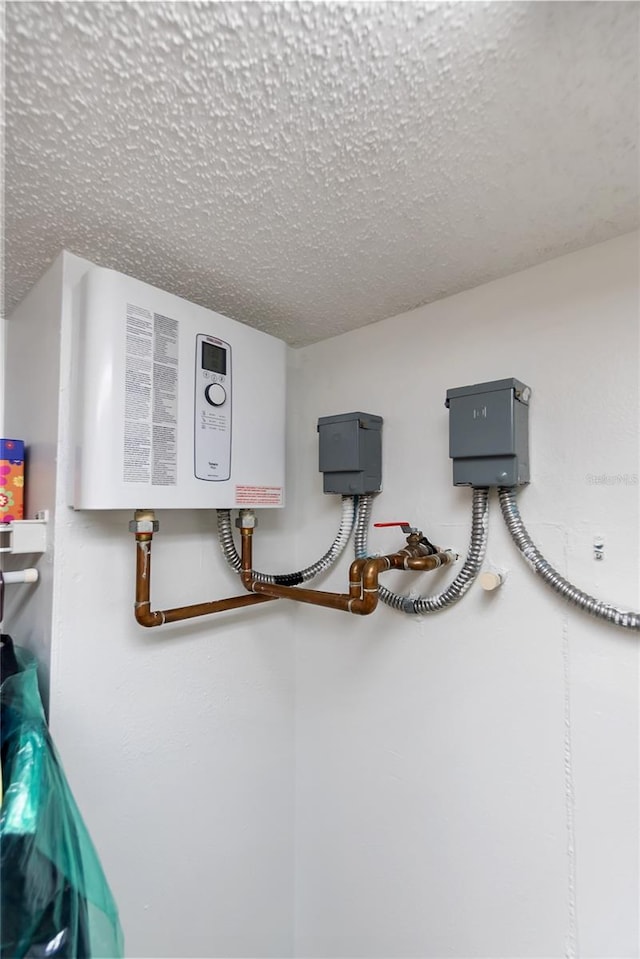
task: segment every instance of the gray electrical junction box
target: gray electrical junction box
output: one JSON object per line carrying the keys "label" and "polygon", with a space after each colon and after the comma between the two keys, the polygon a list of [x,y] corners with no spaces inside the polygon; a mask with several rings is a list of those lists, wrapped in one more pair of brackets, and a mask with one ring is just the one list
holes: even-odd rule
{"label": "gray electrical junction box", "polygon": [[335,493],[345,495],[355,495],[379,492],[381,488],[381,443],[382,417],[362,412],[353,412],[319,418],[317,427],[319,435],[319,469],[323,474],[323,488],[325,493]]}
{"label": "gray electrical junction box", "polygon": [[510,378],[447,390],[445,405],[449,408],[449,454],[453,461],[453,485],[469,485],[476,488],[491,487],[513,487],[529,483],[528,415],[531,390],[517,379]]}

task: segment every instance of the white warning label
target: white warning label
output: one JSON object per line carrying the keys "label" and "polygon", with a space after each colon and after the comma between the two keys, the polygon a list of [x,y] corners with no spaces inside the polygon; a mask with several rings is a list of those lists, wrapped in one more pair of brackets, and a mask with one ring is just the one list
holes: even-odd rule
{"label": "white warning label", "polygon": [[178,347],[178,324],[175,320],[128,303],[126,319],[126,342],[124,452],[123,478],[125,482],[149,484],[157,486],[177,485]]}
{"label": "white warning label", "polygon": [[283,487],[277,487],[240,485],[235,487],[235,502],[236,506],[281,506],[283,502]]}

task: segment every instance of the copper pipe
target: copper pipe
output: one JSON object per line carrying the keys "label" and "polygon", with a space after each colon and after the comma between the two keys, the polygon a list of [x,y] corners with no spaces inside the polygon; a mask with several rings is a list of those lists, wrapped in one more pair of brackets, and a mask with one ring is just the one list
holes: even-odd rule
{"label": "copper pipe", "polygon": [[277,598],[290,598],[298,601],[349,612],[349,603],[360,599],[361,593],[361,570],[367,560],[356,560],[351,564],[350,575],[350,591],[348,595],[285,586],[277,584],[269,584],[253,580],[252,554],[253,528],[241,527],[241,540],[242,544],[241,559],[242,572],[241,577],[243,583],[250,592],[266,597]]}
{"label": "copper pipe", "polygon": [[451,552],[439,552],[434,554],[406,556],[407,551],[403,550],[391,557],[392,561],[392,567],[396,569],[420,571],[430,571],[445,565],[451,564],[455,560],[455,555]]}
{"label": "copper pipe", "polygon": [[350,611],[364,615],[368,614],[374,611],[378,603],[379,593],[379,573],[391,569],[393,556],[384,556],[367,559],[362,570],[362,595],[361,599],[353,601]]}
{"label": "copper pipe", "polygon": [[[352,566],[360,564],[362,568],[361,580],[356,584],[350,581],[350,592],[346,594],[319,591],[259,582],[252,582],[250,587],[252,591],[261,595],[284,598],[361,615],[367,615],[374,611],[378,602],[378,571],[389,568],[386,562],[386,557],[356,561]],[[354,594],[357,587],[357,595]]]}
{"label": "copper pipe", "polygon": [[253,592],[268,597],[288,598],[301,602],[349,612],[349,604],[357,601],[351,599],[349,595],[304,589],[260,582],[253,582],[250,587]]}
{"label": "copper pipe", "polygon": [[248,591],[261,597],[282,598],[366,616],[373,612],[378,604],[379,586],[379,574],[390,569],[431,570],[452,562],[455,556],[447,551],[426,556],[416,536],[408,537],[408,545],[396,553],[387,556],[353,560],[349,573],[349,590],[347,594],[304,589],[254,580],[252,551],[253,541],[253,527],[241,526],[242,547],[241,562],[241,580]]}
{"label": "copper pipe", "polygon": [[455,560],[452,553],[444,552],[425,556],[419,543],[412,543],[395,554],[367,559],[357,559],[351,563],[349,575],[349,594],[344,594],[304,589],[254,581],[252,569],[252,528],[242,528],[242,581],[246,588],[255,594],[287,599],[366,616],[374,611],[378,603],[379,573],[392,569],[432,570]]}
{"label": "copper pipe", "polygon": [[349,581],[349,596],[353,599],[358,599],[361,597],[362,581],[362,571],[366,562],[366,559],[356,559],[350,564]]}
{"label": "copper pipe", "polygon": [[378,576],[380,572],[391,568],[390,557],[378,557],[356,561],[351,564],[350,575],[349,594],[344,594],[311,590],[252,581],[249,571],[243,572],[243,581],[249,590],[261,595],[288,599],[361,615],[368,615],[374,611],[378,602]]}
{"label": "copper pipe", "polygon": [[241,579],[244,586],[250,590],[250,585],[253,580],[252,570],[253,570],[252,548],[253,536],[253,528],[241,526]]}
{"label": "copper pipe", "polygon": [[136,585],[135,618],[141,626],[152,627],[233,609],[250,606],[270,601],[273,597],[245,594],[220,600],[164,610],[152,611],[150,606],[151,545],[153,533],[136,533]]}

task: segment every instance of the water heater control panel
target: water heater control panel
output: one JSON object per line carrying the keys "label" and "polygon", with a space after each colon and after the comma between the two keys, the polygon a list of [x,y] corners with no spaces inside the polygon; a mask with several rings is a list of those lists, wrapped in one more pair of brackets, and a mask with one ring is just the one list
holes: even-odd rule
{"label": "water heater control panel", "polygon": [[231,467],[232,388],[231,381],[231,349],[229,344],[214,337],[198,334],[196,340],[195,400],[194,419],[194,444],[195,476],[200,480],[223,481],[230,479]]}

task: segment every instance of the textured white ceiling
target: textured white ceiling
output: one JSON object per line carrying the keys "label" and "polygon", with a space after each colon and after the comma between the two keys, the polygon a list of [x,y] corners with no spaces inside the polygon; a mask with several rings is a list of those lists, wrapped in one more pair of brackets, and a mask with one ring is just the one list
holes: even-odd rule
{"label": "textured white ceiling", "polygon": [[15,304],[63,247],[300,344],[360,326],[634,228],[638,225],[638,47],[640,4],[615,2],[299,3],[7,3],[6,307]]}

